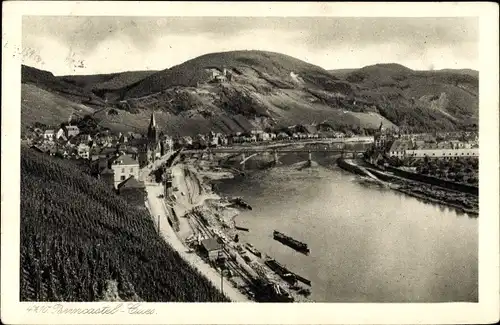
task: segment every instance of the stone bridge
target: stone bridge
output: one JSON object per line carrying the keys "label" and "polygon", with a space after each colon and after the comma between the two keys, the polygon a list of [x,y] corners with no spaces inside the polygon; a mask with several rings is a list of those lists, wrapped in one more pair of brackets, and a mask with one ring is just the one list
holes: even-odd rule
{"label": "stone bridge", "polygon": [[198,154],[202,159],[204,155],[208,156],[209,160],[213,160],[214,154],[236,154],[241,156],[240,164],[244,169],[246,161],[257,155],[265,153],[272,153],[274,156],[274,163],[279,163],[279,154],[294,153],[308,153],[308,161],[312,162],[312,152],[327,153],[335,153],[339,154],[344,158],[355,158],[363,154],[364,150],[347,149],[343,147],[336,148],[326,147],[316,147],[314,148],[302,148],[298,149],[286,148],[209,148],[202,150],[184,150],[182,154]]}

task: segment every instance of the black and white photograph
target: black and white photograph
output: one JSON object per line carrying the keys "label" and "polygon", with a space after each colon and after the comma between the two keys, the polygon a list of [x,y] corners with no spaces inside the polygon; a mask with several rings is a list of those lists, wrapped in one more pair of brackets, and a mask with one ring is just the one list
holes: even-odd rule
{"label": "black and white photograph", "polygon": [[[2,101],[2,117],[8,109],[15,119],[2,119],[3,134],[15,129],[11,152],[2,146],[2,163],[9,158],[17,169],[2,168],[2,229],[4,225],[4,200],[15,206],[19,218],[13,229],[19,244],[1,243],[18,259],[7,270],[17,275],[8,282],[18,290],[15,298],[29,317],[86,314],[131,314],[145,323],[159,311],[148,303],[251,303],[271,309],[310,303],[419,304],[459,303],[479,307],[482,286],[498,302],[498,71],[484,70],[486,58],[494,57],[491,68],[498,67],[498,40],[481,33],[485,25],[479,14],[409,16],[382,14],[338,15],[324,3],[316,3],[316,10],[286,15],[277,9],[251,15],[230,2],[220,9],[233,8],[234,14],[217,13],[217,3],[200,3],[211,12],[185,15],[171,11],[99,11],[99,5],[78,15],[78,6],[89,5],[82,2],[66,13],[21,14],[17,42],[4,38],[2,47],[14,54],[9,70],[18,75],[8,85],[16,90],[8,107]],[[482,53],[484,39],[490,39],[493,56]],[[68,303],[106,303],[108,307],[87,307]],[[498,5],[481,9],[497,13],[496,34],[498,38]],[[252,309],[246,321],[251,323],[258,309]],[[7,199],[6,186],[18,194]],[[494,276],[486,284],[479,275]],[[497,305],[489,317],[499,317]],[[6,177],[17,180],[12,188]]]}

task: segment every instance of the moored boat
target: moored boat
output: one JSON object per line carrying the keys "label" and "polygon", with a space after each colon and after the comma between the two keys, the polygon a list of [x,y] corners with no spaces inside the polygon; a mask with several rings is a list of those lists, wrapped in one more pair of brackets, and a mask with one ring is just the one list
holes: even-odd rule
{"label": "moored boat", "polygon": [[262,257],[261,251],[260,253],[252,244],[248,243],[246,243],[246,247],[251,253],[260,258],[261,257]]}
{"label": "moored boat", "polygon": [[278,241],[298,251],[307,255],[310,251],[307,244],[299,241],[278,231],[274,230],[273,234],[273,238]]}

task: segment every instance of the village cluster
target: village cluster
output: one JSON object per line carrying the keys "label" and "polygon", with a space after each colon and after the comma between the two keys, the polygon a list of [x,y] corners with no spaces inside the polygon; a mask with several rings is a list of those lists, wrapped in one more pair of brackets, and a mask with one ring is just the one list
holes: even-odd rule
{"label": "village cluster", "polygon": [[314,126],[310,125],[297,125],[289,127],[279,132],[268,132],[257,130],[246,133],[239,132],[229,135],[213,132],[193,136],[172,137],[158,132],[155,116],[153,111],[146,136],[135,132],[119,133],[114,133],[108,130],[100,131],[92,135],[81,131],[78,126],[69,124],[61,127],[57,130],[36,128],[22,140],[38,151],[61,158],[85,160],[90,161],[97,176],[106,179],[116,188],[123,182],[132,176],[137,180],[139,169],[170,152],[179,148],[196,149],[203,149],[209,147],[222,147],[237,144],[274,141],[293,141],[307,139],[353,137],[352,133],[345,133],[333,130],[329,125]]}
{"label": "village cluster", "polygon": [[312,139],[346,139],[358,141],[373,142],[373,149],[369,152],[372,164],[387,158],[403,160],[407,158],[442,158],[479,157],[478,136],[476,132],[467,132],[411,134],[384,128],[381,123],[379,128],[370,132],[375,136],[365,136],[357,135],[350,131],[342,132],[333,129],[330,125],[323,123],[316,125],[294,125],[276,132],[257,130],[246,133],[239,132],[231,135],[210,132],[206,135],[175,137],[159,133],[153,111],[146,136],[134,132],[116,133],[106,130],[91,135],[82,131],[75,125],[66,125],[56,130],[35,128],[31,134],[23,140],[36,150],[63,158],[89,160],[93,175],[104,180],[118,190],[126,185],[132,187],[143,186],[138,182],[140,169],[161,157],[179,148],[202,149],[209,147],[223,147],[237,144],[278,141],[292,141]]}

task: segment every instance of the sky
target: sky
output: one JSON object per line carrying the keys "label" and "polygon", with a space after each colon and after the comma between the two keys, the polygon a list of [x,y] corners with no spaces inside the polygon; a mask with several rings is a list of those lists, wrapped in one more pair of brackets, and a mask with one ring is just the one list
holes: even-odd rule
{"label": "sky", "polygon": [[477,17],[432,18],[309,17],[157,17],[23,16],[22,27],[23,64],[50,71],[56,75],[108,73],[137,70],[163,70],[204,54],[236,50],[262,50],[283,53],[327,69],[357,68],[378,63],[398,63],[416,70],[479,68],[478,47],[479,37]]}

